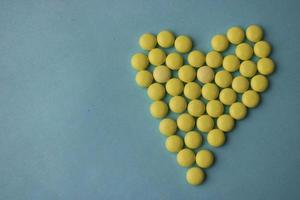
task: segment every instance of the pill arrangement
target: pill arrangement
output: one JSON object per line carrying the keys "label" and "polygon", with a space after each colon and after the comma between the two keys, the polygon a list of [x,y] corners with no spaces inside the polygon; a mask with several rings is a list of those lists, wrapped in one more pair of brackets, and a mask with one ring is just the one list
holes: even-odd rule
{"label": "pill arrangement", "polygon": [[[135,81],[140,87],[147,88],[147,94],[153,102],[150,106],[150,112],[153,117],[160,119],[159,128],[160,133],[166,136],[165,147],[169,152],[177,154],[177,163],[182,167],[187,168],[186,177],[187,182],[192,185],[199,185],[205,180],[205,170],[214,164],[214,155],[212,151],[201,147],[205,140],[210,146],[216,148],[220,147],[226,142],[226,135],[234,128],[236,121],[246,118],[248,108],[254,108],[259,104],[261,95],[268,87],[269,82],[266,76],[273,72],[275,66],[273,60],[268,57],[271,51],[270,43],[263,39],[263,29],[257,25],[250,25],[244,30],[237,26],[229,28],[226,34],[215,35],[211,40],[211,51],[206,54],[200,50],[192,50],[193,46],[191,38],[185,35],[175,36],[172,32],[164,30],[156,35],[145,33],[139,38],[139,44],[145,53],[135,53],[131,59],[131,65],[137,72]],[[221,54],[229,49],[230,45],[235,45],[234,53],[225,56]]]}

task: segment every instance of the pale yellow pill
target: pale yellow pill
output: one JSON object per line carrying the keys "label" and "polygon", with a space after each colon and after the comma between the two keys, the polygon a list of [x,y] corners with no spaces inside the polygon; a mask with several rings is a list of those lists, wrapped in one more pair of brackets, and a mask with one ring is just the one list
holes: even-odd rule
{"label": "pale yellow pill", "polygon": [[169,102],[169,106],[170,110],[176,113],[181,113],[185,111],[187,106],[187,103],[184,97],[180,96],[175,96],[171,98]]}
{"label": "pale yellow pill", "polygon": [[177,125],[175,121],[174,120],[169,118],[164,118],[166,119],[161,120],[159,125],[159,129],[160,133],[166,136],[169,136],[174,135],[177,129]]}
{"label": "pale yellow pill", "polygon": [[188,56],[188,62],[191,66],[196,67],[200,67],[204,65],[205,61],[205,54],[202,52],[198,50],[193,50],[195,51],[190,52]]}
{"label": "pale yellow pill", "polygon": [[165,30],[160,32],[159,33],[157,36],[157,41],[158,45],[164,48],[168,48],[172,46],[173,46],[175,39],[175,37],[173,33],[169,31]]}
{"label": "pale yellow pill", "polygon": [[165,142],[165,146],[168,151],[174,153],[178,152],[182,149],[184,144],[182,138],[180,136],[176,135],[172,135],[168,137]]}
{"label": "pale yellow pill", "polygon": [[164,63],[166,59],[166,55],[164,51],[162,49],[156,48],[150,51],[148,55],[149,61],[152,65],[158,66],[163,64]]}
{"label": "pale yellow pill", "polygon": [[234,90],[238,93],[242,93],[248,90],[249,86],[249,82],[248,79],[242,76],[238,76],[234,78],[232,82],[232,86],[233,90]]}
{"label": "pale yellow pill", "polygon": [[136,74],[136,75],[135,79],[137,84],[141,87],[145,87],[145,88],[150,86],[153,81],[153,77],[151,72],[144,70],[140,71]]}
{"label": "pale yellow pill", "polygon": [[246,35],[247,39],[253,42],[257,42],[261,40],[263,37],[263,31],[261,27],[257,25],[250,25],[246,30]]}
{"label": "pale yellow pill", "polygon": [[182,53],[186,53],[190,51],[192,47],[192,42],[191,38],[185,35],[181,35],[177,37],[175,41],[175,48],[178,52]]}
{"label": "pale yellow pill", "polygon": [[228,40],[225,35],[219,34],[217,35],[215,35],[211,40],[211,45],[212,49],[216,50],[214,51],[218,51],[220,52],[224,51],[228,48],[229,44]]}
{"label": "pale yellow pill", "polygon": [[166,116],[168,112],[168,107],[166,103],[162,101],[154,101],[150,106],[150,111],[151,115],[155,118],[162,118]]}
{"label": "pale yellow pill", "polygon": [[233,118],[229,115],[227,114],[223,114],[225,115],[221,115],[217,120],[217,127],[221,130],[225,132],[227,132],[231,131],[234,127],[235,122]]}
{"label": "pale yellow pill", "polygon": [[259,72],[260,73],[264,75],[268,75],[272,73],[274,71],[275,65],[272,59],[268,58],[262,58],[258,60],[257,64],[257,68]]}
{"label": "pale yellow pill", "polygon": [[266,90],[268,86],[268,80],[265,76],[261,75],[258,75],[254,76],[251,80],[251,88],[256,91],[258,92],[262,92]]}
{"label": "pale yellow pill", "polygon": [[169,80],[171,76],[171,72],[169,68],[163,65],[159,66],[157,66],[153,71],[153,77],[156,82],[161,83],[165,83]]}
{"label": "pale yellow pill", "polygon": [[192,66],[188,65],[185,65],[181,67],[178,71],[178,75],[179,79],[186,83],[191,82],[195,79],[196,75],[196,71],[195,70]]}
{"label": "pale yellow pill", "polygon": [[202,95],[205,99],[209,100],[213,100],[217,98],[219,94],[219,88],[213,83],[207,83],[203,85],[202,90]]}
{"label": "pale yellow pill", "polygon": [[248,60],[252,57],[253,53],[253,48],[247,43],[242,43],[238,45],[235,50],[235,53],[238,58],[242,60]]}
{"label": "pale yellow pill", "polygon": [[177,155],[177,163],[182,167],[188,167],[192,165],[193,163],[194,165],[195,159],[195,154],[192,150],[185,148],[181,150],[180,150]]}
{"label": "pale yellow pill", "polygon": [[227,32],[227,37],[228,39],[231,43],[236,45],[241,43],[242,42],[243,42],[245,35],[245,34],[242,28],[241,28],[237,26],[233,27],[231,27]]}
{"label": "pale yellow pill", "polygon": [[241,120],[241,119],[245,118],[245,117],[247,113],[247,109],[245,105],[239,102],[235,102],[237,103],[234,103],[230,106],[229,111],[230,115],[235,119],[237,120]]}
{"label": "pale yellow pill", "polygon": [[195,149],[199,147],[202,143],[202,137],[199,132],[195,131],[191,131],[187,133],[186,133],[184,138],[184,142],[187,147],[191,149]]}
{"label": "pale yellow pill", "polygon": [[236,93],[233,89],[229,88],[224,88],[226,89],[222,89],[219,95],[219,98],[222,103],[226,105],[230,105],[234,103],[235,102],[237,98],[237,94]]}
{"label": "pale yellow pill", "polygon": [[232,77],[231,73],[227,72],[229,71],[222,70],[222,71],[217,72],[215,78],[215,82],[219,87],[224,88],[229,87],[231,85],[232,81]]}
{"label": "pale yellow pill", "polygon": [[256,43],[255,43],[254,47],[254,51],[255,55],[261,58],[268,57],[271,51],[271,45],[266,41],[260,41]]}
{"label": "pale yellow pill", "polygon": [[213,68],[217,68],[221,66],[223,61],[223,57],[222,56],[219,52],[215,51],[213,51],[209,52],[206,56],[206,63],[209,67]]}
{"label": "pale yellow pill", "polygon": [[220,101],[216,100],[212,100],[208,102],[206,106],[206,111],[210,116],[215,118],[218,117],[223,114],[224,110],[224,106],[223,105]]}
{"label": "pale yellow pill", "polygon": [[168,80],[166,84],[166,89],[167,93],[171,95],[172,96],[176,96],[180,95],[183,91],[184,87],[184,84],[180,80],[176,78],[171,78],[173,79]]}
{"label": "pale yellow pill", "polygon": [[193,167],[189,169],[188,170],[186,174],[186,178],[187,182],[191,185],[198,185],[202,184],[205,178],[205,174],[203,170],[201,168],[197,167]]}
{"label": "pale yellow pill", "polygon": [[208,83],[214,80],[214,72],[212,68],[211,70],[211,68],[207,66],[202,66],[204,67],[200,67],[197,71],[197,78],[200,82],[204,83]]}
{"label": "pale yellow pill", "polygon": [[131,59],[131,64],[134,69],[138,71],[146,69],[148,67],[149,63],[148,57],[142,53],[137,53],[133,55]]}
{"label": "pale yellow pill", "polygon": [[194,118],[190,115],[186,113],[179,115],[177,119],[177,125],[179,129],[185,132],[191,131],[194,127],[195,126],[195,122]]}
{"label": "pale yellow pill", "polygon": [[258,93],[253,90],[249,90],[244,93],[243,92],[242,99],[242,103],[249,108],[253,108],[257,106],[260,100],[260,97]]}
{"label": "pale yellow pill", "polygon": [[208,132],[213,129],[214,125],[214,120],[208,115],[204,115],[200,116],[197,120],[197,128],[202,132]]}
{"label": "pale yellow pill", "polygon": [[249,78],[253,77],[256,73],[257,72],[257,68],[256,64],[252,61],[250,60],[246,60],[248,61],[243,61],[240,66],[240,74],[244,76]]}
{"label": "pale yellow pill", "polygon": [[162,99],[165,95],[165,88],[162,84],[156,83],[151,84],[148,88],[147,93],[150,99],[154,100],[154,101]]}
{"label": "pale yellow pill", "polygon": [[184,94],[187,98],[192,100],[198,98],[201,94],[201,86],[198,84],[194,82],[191,82],[187,83],[184,87]]}
{"label": "pale yellow pill", "polygon": [[188,105],[187,109],[189,114],[195,117],[198,117],[202,115],[205,111],[205,104],[200,100],[195,99],[193,100],[188,103]]}
{"label": "pale yellow pill", "polygon": [[173,70],[178,70],[183,64],[183,59],[181,55],[178,53],[174,52],[169,54],[168,55],[166,59],[166,66]]}
{"label": "pale yellow pill", "polygon": [[142,49],[146,50],[150,50],[154,48],[155,48],[155,47],[157,43],[156,37],[152,34],[150,33],[146,33],[142,35],[139,39],[139,44]]}
{"label": "pale yellow pill", "polygon": [[223,68],[228,71],[231,72],[237,71],[238,70],[240,66],[240,62],[238,58],[234,55],[228,55],[224,57],[223,62]]}
{"label": "pale yellow pill", "polygon": [[212,152],[208,150],[204,149],[200,150],[196,155],[196,162],[199,167],[203,168],[207,168],[211,167],[214,161],[214,156]]}
{"label": "pale yellow pill", "polygon": [[214,129],[210,131],[207,136],[207,140],[210,145],[214,147],[219,147],[223,145],[225,141],[225,135],[223,131],[219,129]]}

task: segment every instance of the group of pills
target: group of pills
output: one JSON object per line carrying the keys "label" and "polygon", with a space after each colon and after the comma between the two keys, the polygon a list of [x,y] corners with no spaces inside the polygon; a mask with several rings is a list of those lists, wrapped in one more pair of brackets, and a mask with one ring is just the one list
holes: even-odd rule
{"label": "group of pills", "polygon": [[[168,151],[177,154],[177,161],[180,166],[187,168],[186,179],[189,184],[196,185],[201,184],[205,178],[204,169],[211,167],[214,162],[214,155],[212,151],[201,148],[204,138],[201,133],[207,133],[206,140],[213,147],[221,147],[226,139],[226,134],[234,128],[235,122],[246,117],[248,108],[254,108],[259,104],[260,94],[268,88],[268,80],[266,76],[274,72],[274,61],[268,57],[271,51],[270,43],[263,39],[263,29],[257,25],[250,25],[245,31],[237,26],[229,28],[226,34],[215,35],[211,40],[211,46],[213,50],[206,54],[199,50],[192,50],[192,41],[190,37],[185,35],[175,36],[172,32],[165,30],[155,35],[148,33],[143,34],[139,40],[140,47],[148,53],[135,53],[131,59],[131,65],[137,71],[136,82],[140,87],[147,88],[147,94],[153,102],[150,106],[150,113],[155,118],[161,119],[159,126],[159,131],[166,136],[165,146]],[[225,56],[221,54],[228,49],[230,44],[235,45],[235,52]],[[168,115],[170,110],[178,117],[174,119]],[[177,134],[178,130],[185,133],[183,138]],[[149,65],[152,65],[154,69],[150,69]]]}

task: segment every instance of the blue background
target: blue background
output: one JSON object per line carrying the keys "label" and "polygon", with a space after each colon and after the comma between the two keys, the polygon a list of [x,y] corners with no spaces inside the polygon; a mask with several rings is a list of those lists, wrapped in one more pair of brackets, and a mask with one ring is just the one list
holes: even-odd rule
{"label": "blue background", "polygon": [[[238,0],[226,1],[202,1],[156,0],[146,1],[46,0],[32,1],[0,0],[0,200],[18,200],[141,199],[220,199],[224,200],[289,199],[300,199],[300,169],[300,111],[299,100],[300,96],[299,59],[300,52],[299,1],[264,0],[242,1]],[[150,101],[146,96],[146,92],[136,86],[134,79],[135,73],[130,66],[130,56],[139,50],[137,40],[141,33],[148,32],[158,33],[161,29],[170,29],[179,34],[189,34],[194,40],[196,47],[209,52],[209,40],[215,33],[224,33],[231,25],[240,25],[244,27],[253,23],[261,24],[266,31],[266,39],[272,43],[274,49],[272,56],[277,63],[276,72],[270,77],[271,87],[263,95],[262,104],[256,109],[252,110],[246,120],[241,121],[233,132],[229,134],[227,145],[215,151],[218,160],[211,169],[207,170],[208,179],[201,187],[193,187],[185,183],[185,170],[176,164],[175,157],[164,149],[164,138],[158,132],[158,120],[153,120],[148,111]]]}

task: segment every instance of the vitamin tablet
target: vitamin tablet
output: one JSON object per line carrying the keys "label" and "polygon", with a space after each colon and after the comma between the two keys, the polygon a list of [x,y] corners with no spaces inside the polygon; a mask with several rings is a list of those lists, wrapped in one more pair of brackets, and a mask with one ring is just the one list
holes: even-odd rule
{"label": "vitamin tablet", "polygon": [[184,86],[182,82],[181,80],[180,82],[180,80],[176,78],[173,78],[168,81],[167,81],[166,85],[166,89],[167,93],[171,95],[172,96],[176,96],[180,95],[183,91]]}
{"label": "vitamin tablet", "polygon": [[171,73],[170,69],[163,65],[159,66],[157,66],[153,71],[153,77],[155,81],[159,83],[163,83],[167,82],[170,78],[171,77]]}
{"label": "vitamin tablet", "polygon": [[257,64],[257,68],[259,72],[260,73],[264,75],[268,75],[272,73],[274,70],[275,65],[272,59],[268,58],[262,58],[258,60]]}
{"label": "vitamin tablet", "polygon": [[140,71],[136,74],[136,78],[135,79],[137,84],[141,87],[145,87],[145,88],[150,86],[153,80],[153,76],[152,75],[149,71],[143,70],[141,71]]}
{"label": "vitamin tablet", "polygon": [[249,87],[249,83],[248,79],[244,78],[246,77],[240,76],[238,76],[234,78],[232,82],[232,86],[233,90],[234,90],[238,93],[242,93],[246,91],[247,91],[247,90]]}
{"label": "vitamin tablet", "polygon": [[192,47],[192,41],[189,36],[183,35],[181,35],[177,37],[175,41],[175,48],[178,52],[182,53],[186,53],[190,51]]}
{"label": "vitamin tablet", "polygon": [[253,53],[253,48],[247,43],[242,43],[238,45],[235,50],[235,53],[238,58],[242,60],[248,60],[252,57]]}
{"label": "vitamin tablet", "polygon": [[213,79],[214,81],[214,72],[211,68],[207,66],[202,66],[204,67],[200,67],[197,71],[197,78],[200,82],[204,83],[208,83],[212,81]]}
{"label": "vitamin tablet", "polygon": [[224,88],[226,89],[222,89],[219,95],[219,98],[222,103],[226,105],[230,105],[234,103],[236,101],[237,97],[237,95],[233,89],[229,88]]}
{"label": "vitamin tablet", "polygon": [[168,107],[166,103],[162,101],[154,101],[150,106],[150,111],[151,115],[155,118],[162,118],[166,116],[168,112]]}
{"label": "vitamin tablet", "polygon": [[165,95],[165,90],[164,86],[158,83],[155,83],[151,84],[148,88],[147,93],[150,99],[155,100],[153,101],[162,99]]}
{"label": "vitamin tablet", "polygon": [[152,34],[150,33],[146,33],[142,35],[139,39],[139,44],[142,49],[146,50],[150,50],[154,48],[155,48],[155,47],[157,43],[156,37]]}
{"label": "vitamin tablet", "polygon": [[195,122],[194,118],[190,115],[186,113],[179,115],[177,119],[177,125],[179,129],[185,132],[191,131],[194,127],[195,126]]}
{"label": "vitamin tablet", "polygon": [[201,168],[197,167],[193,167],[189,169],[188,170],[186,174],[186,179],[189,184],[194,185],[198,185],[202,184],[205,178],[205,174]]}
{"label": "vitamin tablet", "polygon": [[228,55],[224,57],[223,64],[223,68],[228,71],[231,72],[237,71],[238,70],[240,66],[240,62],[238,58],[234,55]]}
{"label": "vitamin tablet", "polygon": [[246,30],[246,35],[247,39],[253,42],[257,42],[261,40],[263,36],[263,31],[261,27],[257,25],[250,25]]}
{"label": "vitamin tablet", "polygon": [[206,111],[209,116],[210,114],[210,116],[215,118],[221,116],[224,111],[224,107],[222,103],[220,101],[216,100],[212,100],[208,102],[206,106]]}
{"label": "vitamin tablet", "polygon": [[217,34],[219,35],[215,35],[211,40],[211,45],[212,49],[216,50],[214,51],[218,51],[220,52],[224,51],[228,48],[229,44],[228,39],[226,38],[227,37],[221,34]]}
{"label": "vitamin tablet", "polygon": [[269,55],[271,51],[271,47],[269,43],[265,41],[260,41],[256,43],[255,43],[254,47],[254,51],[255,55],[261,58],[263,58],[269,56]]}
{"label": "vitamin tablet", "polygon": [[200,100],[195,99],[193,100],[188,103],[188,105],[187,109],[189,114],[195,117],[198,117],[202,115],[205,111],[205,104]]}
{"label": "vitamin tablet", "polygon": [[196,67],[200,67],[204,65],[205,61],[205,54],[202,52],[198,50],[193,50],[195,51],[190,52],[188,56],[188,62],[191,66]]}
{"label": "vitamin tablet", "polygon": [[202,137],[199,132],[195,131],[191,131],[187,133],[186,133],[184,138],[184,142],[187,147],[191,149],[195,149],[199,147],[201,145],[202,141]]}
{"label": "vitamin tablet", "polygon": [[183,59],[181,55],[178,53],[174,52],[169,54],[168,55],[166,59],[166,66],[173,70],[178,70],[183,64]]}
{"label": "vitamin tablet", "polygon": [[133,55],[131,59],[131,64],[134,69],[138,71],[146,69],[148,67],[149,63],[148,57],[142,53],[137,53]]}
{"label": "vitamin tablet", "polygon": [[158,45],[164,48],[168,48],[172,46],[173,46],[175,39],[175,37],[173,33],[169,31],[165,30],[160,32],[159,33],[157,36],[157,41]]}
{"label": "vitamin tablet", "polygon": [[249,90],[244,93],[243,92],[242,99],[242,103],[249,108],[253,108],[257,106],[260,100],[260,97],[258,93],[253,90]]}
{"label": "vitamin tablet", "polygon": [[209,144],[210,145],[214,147],[219,147],[223,145],[225,141],[225,135],[223,131],[219,129],[214,129],[210,131],[207,136],[207,140]]}
{"label": "vitamin tablet", "polygon": [[247,113],[247,109],[244,104],[240,103],[241,102],[238,102],[234,103],[230,106],[229,111],[230,115],[235,119],[237,120],[241,120],[241,119],[245,118],[245,117]]}
{"label": "vitamin tablet", "polygon": [[214,160],[214,156],[212,152],[208,150],[204,149],[200,150],[196,155],[196,162],[199,167],[204,168],[208,168],[213,164]]}
{"label": "vitamin tablet", "polygon": [[201,94],[201,86],[198,84],[194,82],[191,82],[187,83],[184,87],[184,94],[187,98],[192,100],[198,98]]}
{"label": "vitamin tablet", "polygon": [[224,88],[229,87],[231,85],[232,81],[232,77],[231,73],[227,72],[229,71],[222,70],[222,71],[217,72],[215,78],[215,82],[219,87]]}
{"label": "vitamin tablet", "polygon": [[152,65],[158,66],[163,64],[165,62],[166,56],[165,52],[162,49],[156,48],[150,51],[148,55],[149,61]]}
{"label": "vitamin tablet", "polygon": [[195,69],[189,65],[185,65],[181,67],[178,71],[178,76],[180,80],[183,80],[181,81],[188,83],[186,82],[191,82],[195,79],[196,75]]}
{"label": "vitamin tablet", "polygon": [[182,138],[180,136],[176,135],[171,135],[173,136],[170,136],[166,139],[165,144],[166,149],[170,152],[174,153],[179,152],[183,147],[183,143],[184,145]]}
{"label": "vitamin tablet", "polygon": [[227,37],[228,39],[231,43],[236,45],[241,43],[244,40],[245,34],[242,28],[241,28],[237,26],[233,27],[231,27],[227,32]]}
{"label": "vitamin tablet", "polygon": [[208,132],[213,129],[214,126],[214,122],[212,118],[208,115],[204,115],[200,116],[197,120],[197,128],[202,132]]}
{"label": "vitamin tablet", "polygon": [[193,163],[194,165],[195,159],[195,154],[192,150],[185,148],[181,150],[180,150],[177,155],[177,163],[182,167],[188,167],[192,165]]}
{"label": "vitamin tablet", "polygon": [[159,125],[159,129],[160,133],[166,136],[169,136],[174,135],[177,129],[177,125],[175,121],[174,120],[169,118],[164,118],[166,119],[161,120]]}
{"label": "vitamin tablet", "polygon": [[257,92],[262,92],[266,90],[268,86],[268,80],[265,76],[261,75],[258,75],[254,76],[251,80],[251,88]]}
{"label": "vitamin tablet", "polygon": [[207,83],[203,85],[202,91],[202,95],[205,99],[209,100],[213,100],[217,98],[219,94],[219,88],[213,83]]}
{"label": "vitamin tablet", "polygon": [[256,64],[252,61],[250,60],[246,60],[248,61],[243,61],[240,66],[240,74],[244,76],[249,78],[253,77],[256,73],[257,72],[257,68]]}
{"label": "vitamin tablet", "polygon": [[225,115],[221,115],[217,120],[217,127],[221,130],[225,132],[227,132],[231,131],[234,127],[235,122],[233,118],[229,115],[227,114],[223,114]]}
{"label": "vitamin tablet", "polygon": [[215,51],[213,51],[209,52],[206,56],[206,63],[209,67],[213,68],[217,68],[221,66],[222,64],[223,58],[221,54],[219,52]]}
{"label": "vitamin tablet", "polygon": [[171,98],[169,102],[169,106],[170,110],[176,113],[181,113],[185,111],[187,106],[187,103],[184,97],[180,96],[175,96]]}

